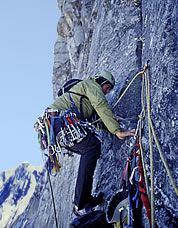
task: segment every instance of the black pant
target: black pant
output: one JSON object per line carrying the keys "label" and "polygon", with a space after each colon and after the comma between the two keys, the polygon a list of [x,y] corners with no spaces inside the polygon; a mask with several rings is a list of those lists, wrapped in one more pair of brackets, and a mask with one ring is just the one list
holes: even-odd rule
{"label": "black pant", "polygon": [[91,197],[91,193],[93,180],[93,176],[96,165],[97,160],[100,156],[101,150],[101,143],[93,133],[91,133],[88,129],[87,133],[88,133],[86,137],[79,143],[76,143],[72,148],[71,146],[72,151],[76,152],[76,153],[81,155],[79,167],[78,172],[78,176],[77,178],[75,191],[74,204],[79,207],[78,208],[79,210],[84,208],[86,204],[90,202]]}

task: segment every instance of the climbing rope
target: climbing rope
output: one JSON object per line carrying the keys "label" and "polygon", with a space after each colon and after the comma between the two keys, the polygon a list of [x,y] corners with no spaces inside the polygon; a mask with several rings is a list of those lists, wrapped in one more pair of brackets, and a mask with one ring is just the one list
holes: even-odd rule
{"label": "climbing rope", "polygon": [[58,223],[56,210],[54,196],[52,185],[49,171],[48,162],[47,160],[46,164],[46,168],[47,170],[48,179],[50,187],[52,199],[52,201],[54,212],[56,227],[57,228],[58,228]]}
{"label": "climbing rope", "polygon": [[149,71],[148,66],[144,72],[144,76],[146,91],[146,99],[147,107],[148,125],[149,135],[150,153],[150,161],[151,179],[151,222],[152,228],[156,227],[155,226],[155,222],[154,213],[155,210],[154,205],[154,164],[152,144],[152,134],[160,155],[162,161],[166,170],[173,187],[176,193],[177,196],[178,194],[178,189],[172,176],[169,168],[166,161],[160,145],[157,138],[153,125],[151,117],[150,100],[150,84],[149,75]]}
{"label": "climbing rope", "polygon": [[150,155],[150,162],[151,180],[151,196],[150,200],[151,208],[151,227],[154,228],[155,226],[155,216],[154,197],[154,168],[153,157],[152,140],[152,136],[151,132],[150,121],[149,121],[151,117],[150,102],[150,89],[149,74],[147,74],[148,70],[144,74],[145,83],[146,91],[147,110],[148,122],[148,127],[149,137]]}
{"label": "climbing rope", "polygon": [[156,135],[155,132],[152,121],[151,120],[150,118],[149,122],[150,120],[150,125],[152,132],[152,133],[154,137],[155,142],[157,146],[157,148],[160,154],[161,159],[164,165],[166,170],[171,182],[174,189],[176,193],[177,196],[178,194],[178,188],[177,188],[174,180],[171,174],[170,169],[169,169],[165,159],[164,155],[162,151]]}
{"label": "climbing rope", "polygon": [[113,108],[115,108],[125,94],[135,80],[138,76],[142,74],[143,76],[144,71],[140,71],[142,72],[137,73],[133,78],[127,87],[117,101],[114,105]]}
{"label": "climbing rope", "polygon": [[[149,192],[148,181],[146,173],[145,163],[142,145],[142,122],[144,119],[146,114],[145,110],[144,101],[143,96],[144,98],[144,76],[142,79],[142,83],[141,98],[142,111],[141,113],[139,116],[139,137],[140,141],[139,139],[140,150],[142,162],[144,177],[146,188],[147,194],[149,199],[150,199]],[[141,115],[142,114],[143,112],[143,115]]]}

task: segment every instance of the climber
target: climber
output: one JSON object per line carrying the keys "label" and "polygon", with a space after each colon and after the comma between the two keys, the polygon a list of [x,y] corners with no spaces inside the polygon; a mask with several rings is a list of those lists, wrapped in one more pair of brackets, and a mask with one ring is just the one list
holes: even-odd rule
{"label": "climber", "polygon": [[[80,82],[75,85],[70,89],[71,93],[65,93],[57,98],[53,104],[49,106],[49,109],[67,110],[71,110],[71,103],[75,104],[75,108],[73,106],[72,112],[76,112],[78,118],[86,119],[90,120],[94,113],[96,112],[101,119],[104,125],[111,133],[116,135],[120,139],[125,139],[126,137],[133,136],[136,131],[133,129],[129,131],[121,131],[119,124],[114,114],[109,106],[105,96],[115,86],[115,81],[111,73],[105,71],[101,71],[93,78],[90,77],[86,80]],[[90,207],[93,207],[102,202],[102,193],[97,197],[92,197],[91,195],[93,176],[96,165],[97,160],[100,156],[101,150],[101,143],[94,133],[87,129],[86,128],[87,135],[81,142],[77,143],[70,147],[73,152],[81,155],[78,173],[75,190],[74,205],[74,214],[79,215],[81,210],[84,209],[87,211]],[[85,97],[82,101],[82,117],[80,116],[80,112],[76,110],[80,110],[81,106],[80,98],[79,94]]]}

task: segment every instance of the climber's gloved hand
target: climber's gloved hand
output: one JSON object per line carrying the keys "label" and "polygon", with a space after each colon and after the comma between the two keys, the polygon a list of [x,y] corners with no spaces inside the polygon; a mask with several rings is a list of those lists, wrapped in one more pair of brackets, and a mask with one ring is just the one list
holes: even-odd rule
{"label": "climber's gloved hand", "polygon": [[134,136],[135,135],[135,131],[137,130],[133,129],[132,130],[124,131],[120,131],[116,133],[116,136],[120,139],[124,139],[130,136]]}

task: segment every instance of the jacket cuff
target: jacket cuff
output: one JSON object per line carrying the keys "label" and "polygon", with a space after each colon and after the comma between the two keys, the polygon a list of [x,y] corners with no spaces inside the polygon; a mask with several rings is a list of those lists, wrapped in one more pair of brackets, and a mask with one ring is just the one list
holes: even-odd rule
{"label": "jacket cuff", "polygon": [[116,134],[122,130],[119,129],[121,128],[117,129],[112,133],[115,134]]}

